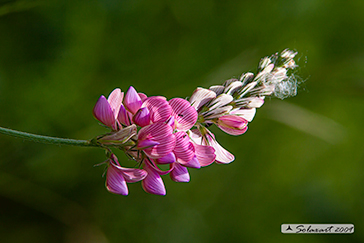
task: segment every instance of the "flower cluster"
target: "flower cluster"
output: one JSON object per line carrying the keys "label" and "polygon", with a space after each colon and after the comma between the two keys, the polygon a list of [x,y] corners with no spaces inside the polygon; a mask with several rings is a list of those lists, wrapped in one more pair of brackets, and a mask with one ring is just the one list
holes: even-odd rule
{"label": "flower cluster", "polygon": [[[297,82],[291,71],[297,67],[293,59],[297,53],[287,50],[262,59],[258,67],[258,74],[246,73],[238,79],[227,80],[223,85],[212,86],[208,89],[202,88],[197,88],[188,100],[177,98],[169,100],[161,96],[149,96],[138,92],[131,86],[125,94],[118,88],[113,91],[107,99],[101,95],[94,108],[93,113],[96,119],[109,128],[111,132],[96,138],[97,143],[105,147],[108,151],[106,179],[106,187],[110,192],[123,195],[128,195],[127,183],[142,181],[142,187],[146,192],[159,195],[166,195],[166,190],[161,176],[169,174],[172,180],[178,182],[189,182],[190,178],[188,168],[199,168],[210,165],[214,162],[226,164],[234,161],[234,156],[220,145],[208,127],[215,124],[223,131],[231,135],[240,135],[246,132],[248,123],[252,121],[257,109],[263,105],[265,96],[273,95],[282,99],[296,94]],[[110,147],[115,147],[124,151],[127,156],[136,162],[138,168],[126,168],[121,166],[116,156],[112,152]],[[159,167],[164,164],[169,165],[167,170],[163,170]]]}

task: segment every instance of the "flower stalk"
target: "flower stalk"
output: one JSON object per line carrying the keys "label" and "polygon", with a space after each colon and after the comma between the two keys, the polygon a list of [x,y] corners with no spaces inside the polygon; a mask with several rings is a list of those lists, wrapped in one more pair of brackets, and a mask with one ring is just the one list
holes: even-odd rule
{"label": "flower stalk", "polygon": [[78,140],[74,139],[62,138],[47,136],[23,132],[11,129],[2,127],[0,127],[0,133],[15,137],[24,139],[29,140],[35,142],[47,144],[62,145],[80,146],[83,147],[102,147],[99,143],[94,140]]}

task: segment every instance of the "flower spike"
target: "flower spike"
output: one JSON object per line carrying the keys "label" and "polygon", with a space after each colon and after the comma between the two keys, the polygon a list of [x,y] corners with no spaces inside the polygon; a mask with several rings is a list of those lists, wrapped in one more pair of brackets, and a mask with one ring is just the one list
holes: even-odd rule
{"label": "flower spike", "polygon": [[[244,134],[248,128],[248,123],[253,121],[258,108],[262,107],[266,96],[274,96],[281,99],[296,95],[298,82],[293,72],[297,66],[294,60],[297,53],[287,49],[286,50],[261,59],[258,66],[258,74],[248,72],[242,74],[239,79],[232,78],[227,80],[220,85],[214,85],[207,88],[198,87],[188,100],[180,98],[168,99],[162,96],[154,96],[148,97],[143,93],[138,93],[131,85],[125,94],[118,88],[114,89],[107,99],[103,96],[99,98],[93,110],[95,118],[111,129],[110,133],[99,136],[91,141],[108,151],[107,169],[105,182],[107,190],[115,194],[128,195],[127,183],[140,181],[145,192],[157,195],[166,195],[166,189],[162,177],[168,174],[174,182],[190,182],[190,176],[188,168],[197,169],[208,166],[215,162],[219,164],[229,164],[235,160],[235,156],[220,145],[209,127],[215,125],[227,134],[236,136]],[[118,160],[110,149],[122,149],[130,159],[134,160],[139,168],[129,168],[121,167]],[[168,165],[170,169],[164,170],[158,168]]]}

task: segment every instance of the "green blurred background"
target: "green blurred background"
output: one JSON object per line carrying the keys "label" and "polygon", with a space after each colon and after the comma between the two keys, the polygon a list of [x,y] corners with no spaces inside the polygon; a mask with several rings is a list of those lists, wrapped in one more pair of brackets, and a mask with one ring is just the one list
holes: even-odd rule
{"label": "green blurred background", "polygon": [[[0,134],[0,238],[3,242],[220,242],[364,242],[364,174],[363,124],[364,114],[364,1],[315,0],[247,1],[187,0],[183,1],[161,0],[118,0],[10,1],[0,3],[0,126],[46,135],[82,139],[89,139],[107,131],[92,117],[92,109],[100,94],[108,95],[116,86],[126,90],[130,85],[149,95],[163,95],[168,98],[189,96],[197,86],[207,87],[249,71],[255,71],[260,58],[288,48],[298,51],[299,76],[305,81],[300,87],[298,96],[287,100],[267,99],[244,135],[235,138],[215,130],[218,141],[237,157],[231,165],[214,165],[198,170],[190,170],[191,183],[173,183],[168,177],[164,177],[168,195],[164,197],[146,194],[139,183],[129,185],[130,194],[126,197],[110,194],[104,189],[103,167],[92,167],[106,159],[101,149],[38,144]],[[284,235],[279,232],[281,223],[355,223],[355,233],[351,235]]]}

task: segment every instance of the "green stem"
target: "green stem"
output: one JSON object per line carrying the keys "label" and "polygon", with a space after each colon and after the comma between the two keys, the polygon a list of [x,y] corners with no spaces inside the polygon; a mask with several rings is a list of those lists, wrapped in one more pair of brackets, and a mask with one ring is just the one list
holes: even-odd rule
{"label": "green stem", "polygon": [[6,134],[14,137],[21,138],[36,142],[49,144],[62,145],[82,146],[87,147],[100,147],[100,145],[96,143],[92,140],[82,140],[70,139],[53,137],[34,134],[18,131],[6,128],[0,127],[0,133]]}

